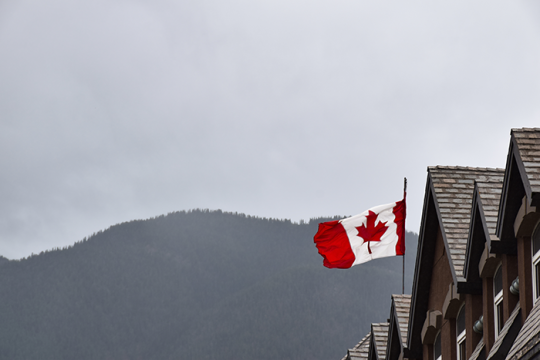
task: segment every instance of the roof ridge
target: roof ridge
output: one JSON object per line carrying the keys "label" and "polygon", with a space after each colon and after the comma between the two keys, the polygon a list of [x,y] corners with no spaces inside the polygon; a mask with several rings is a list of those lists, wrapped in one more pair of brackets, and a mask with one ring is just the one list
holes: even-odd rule
{"label": "roof ridge", "polygon": [[528,128],[524,127],[522,128],[513,128],[512,127],[511,132],[518,131],[528,131],[533,132],[533,131],[537,132],[535,131],[540,131],[540,128]]}
{"label": "roof ridge", "polygon": [[428,170],[440,169],[449,170],[465,170],[472,171],[470,170],[479,171],[496,171],[503,172],[506,170],[502,168],[477,167],[463,166],[454,165],[456,166],[444,165],[437,165],[435,166],[428,166]]}

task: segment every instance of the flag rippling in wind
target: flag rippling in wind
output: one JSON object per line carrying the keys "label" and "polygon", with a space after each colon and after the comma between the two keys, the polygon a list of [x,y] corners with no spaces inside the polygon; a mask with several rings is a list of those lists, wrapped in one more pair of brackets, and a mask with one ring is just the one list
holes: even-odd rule
{"label": "flag rippling in wind", "polygon": [[405,229],[406,203],[405,198],[400,201],[389,204],[376,206],[358,215],[343,219],[319,224],[318,232],[314,237],[314,241],[318,249],[319,254],[324,257],[323,266],[330,268],[348,268],[378,258],[393,256],[404,255],[405,251]]}

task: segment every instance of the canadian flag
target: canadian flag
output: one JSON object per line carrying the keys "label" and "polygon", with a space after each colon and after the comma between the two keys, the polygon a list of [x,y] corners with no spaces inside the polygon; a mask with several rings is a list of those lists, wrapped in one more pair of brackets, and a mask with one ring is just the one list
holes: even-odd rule
{"label": "canadian flag", "polygon": [[404,255],[405,251],[405,228],[406,204],[405,196],[403,200],[393,203],[374,207],[358,215],[340,220],[332,221],[319,224],[318,231],[314,237],[314,241],[320,254],[324,257],[323,266],[330,268],[346,268],[378,258],[393,256]]}

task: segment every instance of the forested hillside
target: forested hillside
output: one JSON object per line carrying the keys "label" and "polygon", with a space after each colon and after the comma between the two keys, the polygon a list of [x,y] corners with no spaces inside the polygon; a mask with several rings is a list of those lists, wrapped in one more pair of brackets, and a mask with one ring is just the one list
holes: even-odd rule
{"label": "forested hillside", "polygon": [[[312,239],[322,218],[298,225],[287,220],[264,219],[218,211],[195,210],[115,225],[65,249],[58,249],[20,260],[10,260],[0,257],[0,359],[296,359],[339,359],[367,333],[371,322],[385,321],[389,315],[391,293],[401,293],[402,257],[381,259],[346,270],[325,269]],[[406,292],[410,293],[417,237],[414,233],[407,233],[407,260]]]}

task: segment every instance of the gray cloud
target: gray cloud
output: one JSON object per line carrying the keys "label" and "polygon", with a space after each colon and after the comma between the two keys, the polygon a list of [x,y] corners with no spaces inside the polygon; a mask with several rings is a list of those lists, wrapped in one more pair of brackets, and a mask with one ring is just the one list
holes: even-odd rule
{"label": "gray cloud", "polygon": [[458,165],[504,167],[511,127],[536,126],[540,109],[537,101],[540,91],[540,9],[534,1],[491,1],[436,3],[425,1],[240,1],[93,1],[31,0],[0,3],[0,193],[0,253],[13,259],[52,247],[64,246],[115,223],[189,208],[217,208],[268,217],[302,219],[325,215],[357,213],[375,205],[400,199],[404,175],[409,178],[409,230],[418,231],[427,165]]}

